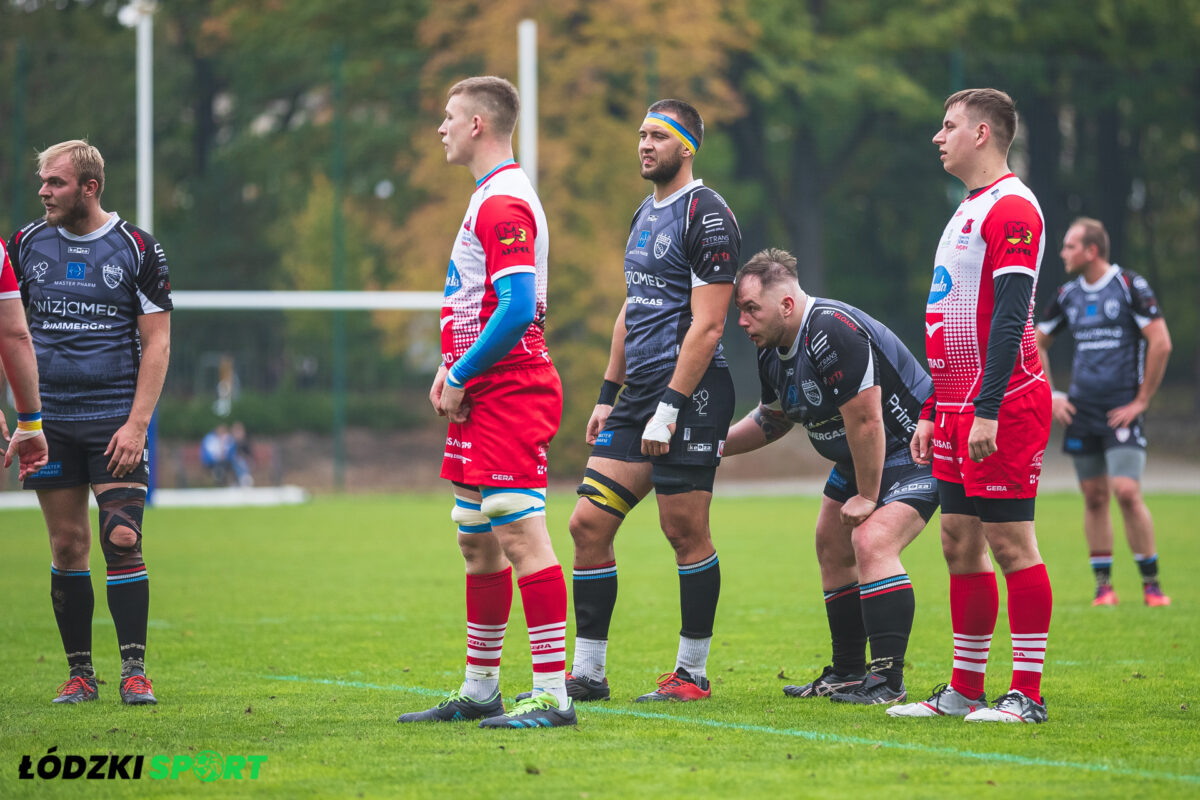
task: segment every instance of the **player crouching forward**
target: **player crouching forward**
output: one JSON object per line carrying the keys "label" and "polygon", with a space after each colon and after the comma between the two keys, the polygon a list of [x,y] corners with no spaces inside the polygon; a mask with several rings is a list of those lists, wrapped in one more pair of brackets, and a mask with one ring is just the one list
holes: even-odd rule
{"label": "player crouching forward", "polygon": [[[783,250],[769,249],[756,254],[738,271],[735,300],[740,313],[737,321],[757,346],[762,395],[758,408],[730,429],[725,455],[743,454],[781,438],[799,421],[819,454],[834,462],[816,523],[816,547],[832,641],[833,664],[805,686],[785,686],[784,693],[796,697],[829,696],[834,703],[891,704],[907,699],[902,670],[916,604],[911,582],[898,556],[922,530],[937,507],[937,490],[931,467],[913,464],[907,444],[933,383],[920,364],[893,332],[861,311],[841,302],[807,296],[798,283],[795,257]],[[870,641],[872,660],[869,666],[864,663],[864,647]]]}
{"label": "player crouching forward", "polygon": [[[514,86],[502,78],[480,77],[460,81],[449,92],[445,119],[439,129],[449,163],[467,166],[477,182],[452,252],[441,319],[443,361],[429,393],[435,410],[450,420],[441,476],[453,482],[456,503],[450,518],[458,524],[458,542],[466,564],[467,660],[463,685],[434,708],[402,715],[399,722],[482,720],[480,727],[530,728],[575,725],[577,716],[565,688],[566,586],[544,522],[547,449],[560,424],[563,391],[544,339],[548,256],[548,230],[542,206],[528,178],[512,159],[511,138],[520,104]],[[505,715],[499,688],[499,664],[513,596],[512,575],[515,570],[522,598],[532,652],[533,692]]]}

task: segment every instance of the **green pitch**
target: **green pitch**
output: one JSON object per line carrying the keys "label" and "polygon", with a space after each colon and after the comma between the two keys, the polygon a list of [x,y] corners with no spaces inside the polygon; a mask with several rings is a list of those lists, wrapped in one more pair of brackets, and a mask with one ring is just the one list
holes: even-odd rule
{"label": "green pitch", "polygon": [[[460,682],[465,643],[462,567],[449,518],[450,493],[434,495],[321,498],[304,507],[148,511],[146,549],[152,589],[148,666],[160,701],[158,707],[121,707],[115,639],[105,600],[103,561],[96,546],[91,557],[97,604],[94,649],[101,685],[99,702],[65,708],[48,702],[67,672],[48,597],[48,548],[37,512],[3,513],[0,684],[0,796],[393,797],[742,797],[846,797],[883,791],[927,797],[1175,797],[1200,795],[1200,670],[1197,496],[1151,496],[1171,608],[1149,609],[1141,604],[1139,579],[1124,542],[1118,542],[1114,576],[1120,607],[1093,609],[1078,495],[1049,495],[1038,500],[1038,532],[1056,596],[1044,685],[1051,722],[1040,726],[967,725],[958,719],[893,720],[882,710],[784,698],[782,684],[807,682],[828,660],[828,635],[811,539],[816,498],[716,499],[712,519],[724,583],[709,671],[714,691],[709,702],[647,706],[630,702],[673,666],[679,625],[677,576],[651,502],[633,513],[617,540],[620,592],[609,651],[612,702],[580,705],[578,729],[482,731],[470,724],[399,726],[398,713],[426,707]],[[913,700],[949,678],[951,646],[946,580],[935,521],[904,556],[917,595],[917,615],[905,678]],[[21,780],[21,757],[30,755],[33,772],[52,747],[45,769],[66,756],[144,755],[141,780]],[[506,638],[502,689],[506,699],[529,687],[529,655],[518,598]],[[1003,610],[992,652],[988,696],[1006,691],[1011,658]],[[557,550],[569,570],[571,548],[566,522],[574,497],[552,495],[550,520]],[[251,779],[251,756],[266,756]]]}

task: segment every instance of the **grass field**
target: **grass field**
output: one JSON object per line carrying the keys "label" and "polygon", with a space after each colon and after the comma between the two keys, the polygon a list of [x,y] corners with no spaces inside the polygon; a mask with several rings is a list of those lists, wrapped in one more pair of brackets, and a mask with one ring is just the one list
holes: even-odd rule
{"label": "grass field", "polygon": [[[118,663],[98,546],[91,557],[97,600],[94,649],[101,685],[100,701],[69,708],[48,702],[67,671],[48,598],[48,548],[37,512],[3,513],[0,676],[0,797],[96,796],[495,797],[845,797],[883,791],[905,797],[1176,797],[1200,795],[1200,624],[1200,586],[1189,579],[1200,557],[1198,496],[1152,495],[1170,609],[1143,607],[1136,570],[1122,541],[1113,574],[1122,605],[1093,610],[1078,494],[1046,495],[1038,501],[1038,531],[1057,597],[1043,684],[1051,721],[1041,726],[968,725],[958,719],[894,720],[882,710],[784,698],[782,684],[808,681],[828,660],[828,634],[811,540],[816,498],[717,498],[712,518],[724,584],[709,672],[715,690],[709,702],[649,707],[629,701],[673,666],[679,624],[677,579],[669,547],[658,531],[652,502],[632,513],[618,539],[620,594],[608,652],[613,701],[580,706],[578,729],[485,732],[471,725],[398,726],[398,713],[427,706],[460,681],[464,655],[463,582],[445,495],[324,497],[304,506],[273,509],[149,510],[145,546],[153,590],[148,664],[160,702],[157,707],[122,707],[117,694]],[[947,581],[935,521],[904,557],[917,594],[917,615],[905,676],[916,700],[949,676],[950,634]],[[147,755],[142,780],[20,780],[19,763],[26,754],[35,766],[52,746],[58,755]],[[197,759],[204,750],[230,756],[266,755],[255,780],[201,782],[190,770],[173,779],[149,779],[150,756]],[[528,687],[528,642],[518,599],[506,640],[502,690],[507,698]],[[1003,611],[992,653],[988,695],[1005,691],[1011,662]],[[552,495],[550,520],[558,554],[569,567],[571,548],[565,522],[574,497]]]}

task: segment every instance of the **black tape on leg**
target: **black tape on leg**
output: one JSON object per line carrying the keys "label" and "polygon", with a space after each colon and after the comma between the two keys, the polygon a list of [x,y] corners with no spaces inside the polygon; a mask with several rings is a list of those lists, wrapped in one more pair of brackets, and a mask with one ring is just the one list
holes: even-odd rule
{"label": "black tape on leg", "polygon": [[[104,491],[97,495],[99,510],[100,542],[107,564],[111,566],[134,566],[142,563],[141,543],[142,539],[142,526],[146,491],[136,488],[123,487]],[[118,545],[112,541],[112,535],[117,529],[122,527],[132,531],[136,538],[132,545]]]}

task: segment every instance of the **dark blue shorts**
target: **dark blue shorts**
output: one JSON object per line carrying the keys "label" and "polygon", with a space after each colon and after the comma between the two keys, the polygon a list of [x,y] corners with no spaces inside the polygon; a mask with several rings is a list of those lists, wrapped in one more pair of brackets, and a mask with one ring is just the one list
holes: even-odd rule
{"label": "dark blue shorts", "polygon": [[[916,509],[924,521],[928,522],[939,504],[938,481],[932,476],[932,465],[921,466],[913,463],[908,450],[898,451],[885,458],[878,498],[878,507],[893,502],[902,502]],[[832,469],[823,494],[833,500],[843,504],[859,492],[853,466],[839,464]]]}
{"label": "dark blue shorts", "polygon": [[127,421],[127,416],[94,420],[80,421],[58,420],[43,420],[43,431],[46,437],[49,451],[49,461],[43,468],[23,482],[23,489],[54,489],[90,484],[123,483],[148,483],[148,453],[144,448],[141,463],[129,473],[119,478],[113,476],[108,467],[111,456],[104,454],[114,433]]}

